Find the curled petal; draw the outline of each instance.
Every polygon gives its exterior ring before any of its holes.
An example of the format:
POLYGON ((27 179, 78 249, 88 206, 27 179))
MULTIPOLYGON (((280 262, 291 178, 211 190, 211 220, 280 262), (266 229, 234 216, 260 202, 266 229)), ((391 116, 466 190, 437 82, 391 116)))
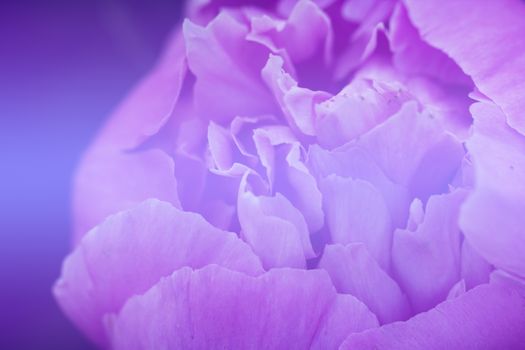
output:
POLYGON ((313 1, 306 1, 302 0, 297 2, 293 8, 287 20, 281 20, 269 17, 268 15, 257 16, 251 17, 251 31, 247 37, 251 40, 255 41, 267 46, 274 53, 279 53, 280 49, 283 49, 293 62, 300 62, 308 58, 318 51, 324 51, 326 57, 330 54, 332 31, 330 19, 313 1), (324 43, 324 49, 321 47, 324 43))
POLYGON ((245 37, 249 31, 246 25, 224 10, 205 27, 194 24, 189 20, 184 20, 183 31, 186 44, 186 53, 190 69, 196 77, 194 92, 194 100, 198 114, 205 119, 215 120, 221 123, 230 122, 236 115, 259 115, 273 112, 273 106, 271 97, 266 90, 260 78, 259 74, 268 56, 267 50, 258 44, 246 41, 245 37))
POLYGON ((268 180, 275 191, 282 192, 303 215, 308 225, 309 231, 312 233, 321 229, 324 223, 324 215, 322 209, 322 203, 321 194, 317 186, 315 179, 303 162, 303 149, 299 142, 288 127, 280 126, 270 126, 255 130, 253 136, 260 159, 262 164, 266 169, 268 180))
POLYGON ((242 231, 242 236, 252 247, 254 251, 261 259, 266 268, 287 266, 292 267, 306 267, 306 258, 311 258, 315 256, 309 237, 308 229, 303 216, 286 198, 279 193, 272 197, 266 196, 255 196, 247 187, 247 177, 245 176, 242 181, 240 187, 237 208, 239 220, 242 231))
POLYGON ((273 93, 291 127, 307 135, 315 135, 315 105, 329 98, 330 94, 320 91, 314 91, 304 88, 299 87, 295 79, 283 70, 283 59, 279 56, 271 55, 261 73, 263 78, 273 93))
POLYGON ((335 96, 315 106, 316 117, 315 125, 317 140, 321 146, 331 149, 344 144, 358 137, 379 124, 398 111, 403 103, 408 100, 409 96, 401 85, 367 80, 354 80, 335 96))

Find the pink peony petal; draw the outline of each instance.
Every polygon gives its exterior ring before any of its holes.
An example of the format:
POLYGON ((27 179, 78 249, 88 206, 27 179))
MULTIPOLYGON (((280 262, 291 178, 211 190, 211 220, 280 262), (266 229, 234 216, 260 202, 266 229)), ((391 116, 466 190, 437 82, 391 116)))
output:
POLYGON ((173 176, 174 169, 173 162, 169 156, 160 151, 130 152, 159 131, 168 120, 178 101, 187 68, 184 52, 184 43, 180 32, 175 32, 163 56, 149 75, 134 89, 130 95, 113 114, 83 159, 77 171, 74 186, 74 240, 78 241, 89 230, 109 215, 128 208, 132 205, 152 197, 171 202, 176 206, 180 206, 177 191, 177 184, 173 176))
POLYGON ((479 284, 488 283, 490 274, 493 269, 491 265, 476 252, 468 240, 465 239, 462 244, 461 253, 461 276, 465 282, 466 288, 470 289, 479 284))
POLYGON ((330 19, 313 1, 298 1, 294 6, 286 20, 275 19, 265 14, 258 16, 251 17, 251 31, 247 37, 251 40, 267 46, 272 52, 277 54, 284 50, 289 58, 295 63, 300 63, 314 54, 319 51, 323 51, 327 59, 331 48, 332 31, 330 19))
POLYGON ((410 316, 411 310, 408 300, 397 284, 377 263, 362 243, 352 243, 346 246, 338 245, 330 245, 326 246, 322 257, 319 263, 319 268, 325 269, 329 274, 338 292, 351 294, 366 304, 379 320, 383 324, 406 319, 410 316))
POLYGON ((115 349, 257 349, 318 349, 335 348, 348 334, 378 326, 375 316, 355 298, 345 295, 337 295, 324 271, 305 271, 289 269, 274 269, 256 278, 215 266, 211 266, 195 271, 185 268, 162 280, 143 295, 130 298, 118 316, 110 317, 108 324, 112 337, 112 344, 115 349))
POLYGON ((395 67, 400 71, 409 75, 425 75, 442 81, 446 83, 467 85, 471 84, 469 77, 465 75, 454 61, 441 51, 429 45, 421 39, 417 30, 410 21, 405 8, 402 3, 398 3, 390 19, 389 41, 391 50, 393 51, 393 62, 395 67))
POLYGON ((509 127, 501 110, 493 104, 480 102, 473 105, 471 109, 475 120, 473 135, 467 142, 467 148, 470 153, 474 167, 475 185, 473 193, 467 200, 461 211, 460 225, 468 241, 477 252, 490 263, 508 272, 525 277, 525 233, 524 229, 525 225, 525 166, 525 137, 509 127))
POLYGON ((79 168, 74 183, 75 188, 74 197, 75 237, 75 244, 92 228, 110 215, 129 208, 149 198, 155 198, 172 203, 175 207, 181 207, 177 191, 177 182, 174 176, 174 164, 172 159, 162 151, 158 150, 139 151, 132 153, 127 153, 103 147, 95 147, 87 154, 79 168))
POLYGON ((390 214, 383 198, 378 190, 368 182, 358 179, 345 178, 335 175, 330 175, 321 181, 320 186, 323 197, 323 205, 326 215, 327 223, 333 242, 342 244, 353 243, 363 243, 382 268, 389 270, 392 228, 390 214))
POLYGON ((457 349, 468 350, 511 349, 521 349, 525 340, 525 301, 513 290, 493 285, 481 285, 454 299, 441 303, 431 310, 418 315, 405 322, 398 322, 349 336, 339 349, 382 350, 394 350, 398 349, 425 350, 457 349))
POLYGON ((509 124, 521 133, 525 134, 525 120, 522 116, 525 106, 525 81, 519 73, 525 71, 525 4, 518 0, 485 1, 467 0, 445 2, 436 0, 425 1, 413 0, 405 0, 410 18, 418 29, 423 39, 433 46, 444 51, 470 76, 479 90, 494 101, 505 113, 509 124))
POLYGON ((411 101, 404 104, 400 111, 383 123, 361 137, 356 143, 369 152, 388 177, 398 184, 406 186, 413 196, 426 200, 431 194, 447 192, 448 184, 453 178, 460 166, 464 156, 463 146, 458 139, 444 130, 442 124, 428 111, 424 110, 420 112, 416 103, 411 101))
POLYGON ((426 311, 445 299, 450 288, 460 279, 460 233, 457 223, 458 212, 466 194, 464 190, 458 190, 452 193, 432 196, 428 201, 423 220, 414 231, 397 229, 394 233, 392 251, 392 264, 395 276, 401 287, 408 295, 415 312, 426 311))
POLYGON ((377 165, 370 154, 360 147, 353 145, 346 145, 340 148, 330 151, 325 150, 316 145, 312 145, 309 149, 308 156, 308 165, 312 173, 318 175, 318 181, 331 174, 363 180, 371 184, 380 191, 389 209, 394 227, 402 227, 406 222, 406 213, 410 203, 408 190, 403 187, 392 182, 377 165))
POLYGON ((183 31, 186 44, 186 53, 190 69, 196 77, 194 92, 194 99, 198 113, 203 118, 217 121, 221 123, 228 122, 238 115, 256 115, 270 113, 274 110, 271 97, 260 78, 259 73, 264 65, 268 56, 268 50, 260 45, 246 40, 248 29, 245 24, 237 20, 233 15, 223 11, 205 27, 197 25, 186 19, 183 25, 183 31))
POLYGON ((327 92, 315 91, 299 87, 295 79, 283 70, 283 59, 279 56, 271 55, 261 73, 263 78, 270 89, 273 93, 291 127, 306 135, 315 135, 315 104, 323 101, 331 97, 327 92))
POLYGON ((315 105, 315 133, 320 146, 331 149, 342 145, 360 136, 384 121, 399 110, 401 106, 410 96, 400 84, 366 80, 355 80, 336 95, 330 99, 315 105))
POLYGON ((253 137, 260 160, 262 164, 266 169, 268 180, 273 190, 280 192, 288 198, 295 207, 301 211, 307 223, 309 231, 312 233, 321 229, 324 223, 324 215, 322 209, 322 203, 321 194, 317 186, 315 179, 303 162, 303 156, 304 150, 299 142, 292 132, 290 128, 283 126, 269 126, 255 129, 253 137))
POLYGON ((245 175, 240 186, 237 208, 238 216, 242 231, 241 235, 263 262, 265 268, 278 267, 297 267, 302 268, 306 267, 306 259, 315 256, 309 237, 308 229, 303 216, 284 196, 279 193, 272 197, 253 194, 247 187, 247 179, 245 175))
POLYGON ((108 312, 117 312, 129 297, 144 292, 161 278, 184 266, 197 268, 214 263, 252 275, 261 274, 262 268, 259 261, 247 245, 233 234, 215 228, 206 222, 200 215, 180 211, 167 203, 156 200, 148 200, 128 211, 113 215, 86 235, 73 252, 65 259, 61 277, 54 287, 54 294, 65 313, 94 341, 103 345, 105 340, 101 317, 108 312))

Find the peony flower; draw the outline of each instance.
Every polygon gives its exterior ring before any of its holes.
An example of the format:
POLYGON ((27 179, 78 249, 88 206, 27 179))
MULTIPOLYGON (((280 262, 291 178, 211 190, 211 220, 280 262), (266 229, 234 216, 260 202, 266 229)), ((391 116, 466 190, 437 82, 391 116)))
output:
POLYGON ((258 1, 210 0, 188 2, 185 21, 176 29, 159 63, 114 113, 84 157, 76 175, 74 194, 74 249, 67 258, 53 292, 64 312, 93 342, 104 348, 124 349, 525 349, 525 4, 517 0, 488 1, 302 0, 258 1))

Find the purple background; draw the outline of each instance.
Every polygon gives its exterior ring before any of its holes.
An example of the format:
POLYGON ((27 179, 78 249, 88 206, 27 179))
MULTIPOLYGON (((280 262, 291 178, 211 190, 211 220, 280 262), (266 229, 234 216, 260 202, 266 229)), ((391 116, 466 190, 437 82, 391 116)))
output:
POLYGON ((66 319, 62 316, 51 295, 51 286, 59 274, 62 259, 68 253, 70 221, 69 203, 71 178, 77 161, 102 122, 135 82, 151 67, 167 35, 180 16, 182 1, 111 1, 107 0, 59 1, 46 1, 2 0, 0 4, 0 349, 87 349, 91 347, 66 319))

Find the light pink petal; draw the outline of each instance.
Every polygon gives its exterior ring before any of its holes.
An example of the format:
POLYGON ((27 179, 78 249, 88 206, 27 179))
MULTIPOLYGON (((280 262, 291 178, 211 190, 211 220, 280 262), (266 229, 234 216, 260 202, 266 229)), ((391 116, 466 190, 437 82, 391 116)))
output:
POLYGON ((340 348, 344 350, 348 349, 371 350, 432 350, 451 349, 474 350, 509 349, 521 349, 525 343, 525 300, 512 290, 493 285, 483 285, 473 289, 458 297, 440 304, 430 311, 418 315, 405 322, 397 322, 357 334, 350 335, 340 348))
POLYGON ((308 225, 309 231, 313 233, 321 229, 324 224, 324 215, 322 207, 322 196, 315 179, 303 162, 301 153, 302 151, 298 145, 293 145, 286 157, 284 169, 286 182, 280 182, 277 186, 303 214, 308 225))
POLYGON ((254 145, 253 134, 255 129, 263 124, 267 124, 273 121, 275 122, 275 118, 270 116, 259 116, 257 117, 235 117, 230 124, 230 131, 234 141, 238 148, 241 154, 250 159, 257 160, 255 144, 254 145))
POLYGON ((235 156, 233 147, 234 145, 231 133, 225 128, 211 121, 208 127, 208 144, 211 157, 216 168, 220 170, 227 170, 233 166, 235 156))
POLYGON ((405 8, 401 3, 398 3, 390 19, 389 34, 389 41, 390 47, 393 53, 393 62, 395 67, 402 72, 408 75, 425 75, 442 81, 446 83, 471 85, 470 79, 461 70, 454 61, 441 51, 431 46, 422 40, 417 30, 412 24, 409 19, 405 8))
POLYGON ((104 147, 95 147, 90 150, 81 163, 74 181, 74 198, 75 242, 77 242, 92 228, 110 215, 129 208, 149 198, 155 198, 172 203, 175 207, 180 207, 177 189, 177 183, 174 172, 174 162, 167 154, 160 150, 152 150, 132 152, 126 152, 104 147))
POLYGON ((358 243, 352 243, 346 246, 338 245, 329 245, 325 247, 323 255, 319 263, 319 268, 325 269, 329 274, 338 292, 351 294, 366 304, 373 313, 377 316, 379 321, 383 324, 406 319, 410 316, 411 310, 408 300, 397 284, 377 263, 369 253, 364 244, 358 243))
POLYGON ((356 143, 368 151, 388 177, 398 184, 407 186, 413 196, 426 200, 431 194, 447 192, 449 183, 453 178, 460 166, 464 156, 463 146, 458 139, 444 130, 442 124, 427 110, 419 111, 416 102, 406 102, 399 112, 383 123, 361 137, 356 143))
POLYGON ((154 197, 170 202, 176 206, 180 206, 177 191, 177 184, 173 175, 174 169, 172 158, 160 151, 152 150, 134 153, 130 152, 158 132, 168 120, 178 101, 183 81, 187 71, 184 44, 181 33, 177 31, 170 40, 164 54, 150 74, 139 84, 116 110, 101 131, 94 143, 84 157, 76 173, 74 187, 74 219, 75 241, 79 240, 85 233, 109 215, 128 208, 132 205, 149 198, 154 197))
POLYGON ((279 155, 276 146, 298 144, 299 142, 289 127, 282 125, 271 125, 264 127, 258 128, 253 131, 253 140, 258 157, 262 165, 266 170, 267 179, 273 189, 273 187, 276 180, 277 165, 279 161, 278 157, 279 155))
POLYGON ((313 2, 304 0, 297 2, 286 20, 281 20, 270 17, 267 15, 255 16, 251 18, 251 31, 247 37, 249 39, 267 46, 275 53, 279 53, 283 49, 293 62, 296 63, 303 61, 317 52, 324 51, 325 56, 329 54, 332 35, 332 30, 329 17, 313 2))
POLYGON ((469 108, 473 101, 467 96, 472 87, 464 85, 445 85, 429 78, 420 76, 409 78, 405 83, 409 92, 414 95, 430 114, 442 124, 443 129, 451 133, 461 141, 463 141, 470 136, 470 127, 472 123, 472 118, 469 111, 469 108))
POLYGON ((143 295, 130 299, 119 314, 107 320, 114 349, 320 349, 333 348, 342 342, 345 335, 377 326, 377 321, 367 308, 354 297, 337 295, 326 273, 320 270, 310 271, 287 269, 274 269, 256 278, 215 266, 210 266, 200 270, 181 269, 169 277, 164 279, 143 295))
POLYGON ((470 289, 479 284, 488 283, 490 274, 493 269, 491 265, 476 252, 468 240, 465 239, 462 244, 461 253, 461 276, 465 283, 467 289, 470 289))
MULTIPOLYGON (((343 52, 337 57, 333 75, 337 81, 344 81, 354 71, 361 65, 365 63, 375 52, 378 47, 379 35, 384 36, 386 31, 383 23, 375 22, 371 28, 360 26, 360 28, 365 30, 354 32, 352 38, 345 43, 343 52)), ((387 1, 382 1, 383 3, 387 3, 387 1)))
POLYGON ((460 221, 461 227, 467 239, 474 249, 485 259, 490 263, 503 270, 525 277, 525 215, 525 144, 525 137, 509 127, 501 110, 493 104, 480 102, 473 105, 471 109, 475 120, 473 135, 467 142, 467 148, 470 154, 474 166, 475 184, 474 190, 463 206, 460 221))
POLYGON ((204 28, 187 20, 183 23, 183 29, 189 66, 196 79, 194 90, 194 99, 198 114, 203 118, 217 121, 221 123, 228 122, 238 115, 258 115, 272 112, 274 108, 271 97, 261 80, 259 74, 267 59, 268 53, 266 49, 258 44, 246 41, 245 38, 248 32, 247 26, 227 12, 223 11, 204 28))
POLYGON ((324 215, 322 209, 322 203, 321 194, 317 186, 316 180, 305 165, 303 159, 304 150, 292 132, 290 128, 283 126, 269 126, 256 129, 253 137, 260 160, 262 164, 266 169, 268 179, 274 191, 278 191, 284 194, 296 208, 300 210, 304 217, 307 223, 309 231, 313 233, 321 229, 324 223, 324 215))
POLYGON ((428 200, 423 220, 414 231, 397 229, 394 233, 392 251, 392 265, 396 279, 409 298, 415 312, 426 311, 445 299, 450 288, 460 279, 460 232, 457 223, 459 208, 466 195, 465 191, 458 190, 452 193, 441 195, 434 195, 428 200))
POLYGON ((410 96, 401 85, 367 80, 354 80, 335 96, 315 106, 315 125, 317 140, 321 146, 331 149, 344 144, 358 137, 384 121, 399 110, 401 106, 410 96))
POLYGON ((342 244, 353 243, 363 243, 382 268, 389 270, 392 228, 389 210, 380 192, 372 185, 364 180, 340 177, 336 175, 330 175, 321 181, 320 186, 327 223, 333 242, 342 244))
POLYGON ((406 0, 405 2, 410 17, 425 41, 449 55, 473 80, 478 89, 503 109, 510 125, 521 133, 525 133, 525 119, 522 115, 525 108, 525 81, 519 72, 525 72, 525 4, 518 0, 485 1, 467 0, 445 2, 437 0, 426 1, 406 0))
POLYGON ((112 216, 87 234, 72 253, 65 260, 61 276, 54 288, 54 294, 65 313, 94 341, 100 344, 105 343, 104 332, 102 326, 102 316, 109 312, 117 312, 129 297, 145 292, 163 276, 167 276, 182 266, 199 267, 214 263, 255 276, 263 271, 258 259, 247 245, 234 234, 217 229, 209 224, 199 215, 180 211, 167 203, 156 200, 148 200, 130 210, 112 216))
POLYGON ((403 187, 392 182, 377 165, 370 154, 363 149, 353 145, 348 145, 331 151, 325 150, 315 144, 309 147, 308 158, 308 165, 312 173, 318 175, 318 181, 331 174, 335 174, 344 177, 350 177, 356 179, 361 179, 368 182, 378 189, 384 198, 389 209, 394 227, 404 227, 406 220, 406 215, 410 202, 408 190, 403 187))
POLYGON ((308 228, 302 214, 292 205, 288 199, 279 193, 273 196, 256 195, 249 190, 246 175, 241 182, 237 206, 238 216, 241 228, 241 234, 244 239, 261 259, 265 268, 278 267, 306 267, 306 258, 311 258, 315 256, 309 237, 308 228))
POLYGON ((320 91, 314 91, 304 88, 299 87, 295 79, 283 70, 283 60, 280 56, 272 55, 271 54, 265 66, 262 70, 261 74, 266 83, 274 95, 282 110, 290 126, 306 135, 315 135, 315 104, 323 101, 329 98, 330 94, 320 91))

